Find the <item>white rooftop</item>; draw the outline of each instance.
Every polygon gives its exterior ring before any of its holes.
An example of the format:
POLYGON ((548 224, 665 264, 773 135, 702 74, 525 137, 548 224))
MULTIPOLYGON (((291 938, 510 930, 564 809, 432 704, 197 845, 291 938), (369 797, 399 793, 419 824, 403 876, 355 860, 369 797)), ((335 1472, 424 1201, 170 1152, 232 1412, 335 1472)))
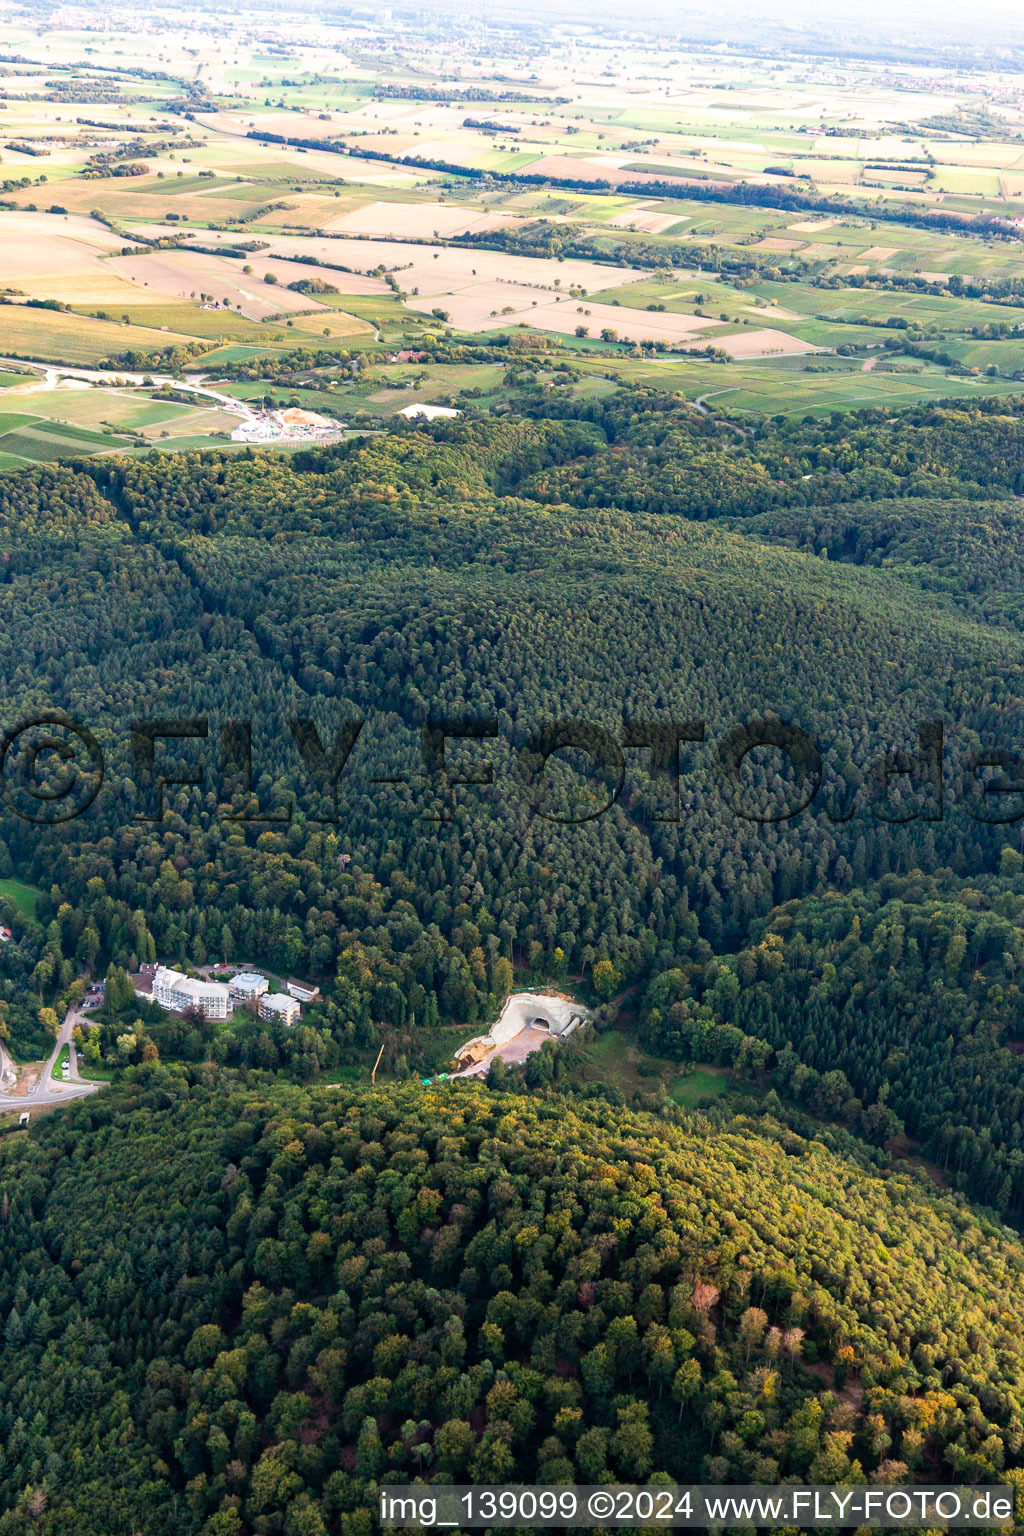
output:
POLYGON ((290 1012, 298 1007, 298 1001, 287 994, 265 994, 260 1005, 264 1008, 276 1012, 290 1012))
POLYGON ((420 418, 431 420, 438 418, 456 418, 462 414, 458 409, 421 403, 414 403, 400 410, 397 414, 409 419, 420 418))
POLYGON ((154 976, 154 990, 159 986, 163 985, 178 993, 196 998, 223 996, 228 997, 228 988, 224 984, 186 977, 185 975, 170 968, 159 966, 154 976))

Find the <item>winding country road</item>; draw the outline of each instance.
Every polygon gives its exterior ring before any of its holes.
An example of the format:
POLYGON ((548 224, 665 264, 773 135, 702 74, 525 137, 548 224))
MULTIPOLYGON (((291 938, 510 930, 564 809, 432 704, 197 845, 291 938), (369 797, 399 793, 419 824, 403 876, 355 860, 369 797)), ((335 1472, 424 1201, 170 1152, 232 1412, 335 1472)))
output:
POLYGON ((217 391, 202 384, 202 374, 199 382, 186 381, 150 371, 132 372, 121 370, 98 370, 62 365, 34 364, 22 359, 0 357, 0 367, 21 370, 31 367, 38 370, 38 375, 22 385, 9 386, 4 392, 5 402, 18 396, 56 388, 61 378, 73 378, 85 382, 114 386, 119 383, 139 387, 147 377, 157 388, 167 386, 199 397, 200 401, 211 400, 221 409, 230 411, 244 420, 256 414, 248 403, 217 391))
MULTIPOLYGON (((68 1103, 91 1094, 105 1084, 84 1081, 78 1073, 77 1053, 71 1039, 72 1033, 76 1025, 87 1022, 79 1010, 72 1006, 68 1011, 57 1037, 53 1050, 44 1067, 34 1089, 18 1094, 0 1090, 0 1111, 10 1110, 29 1111, 33 1109, 68 1103), (64 1044, 69 1045, 70 1059, 70 1077, 65 1081, 51 1076, 64 1044)), ((3 1062, 0 1072, 11 1062, 8 1054, 0 1047, 3 1062)))

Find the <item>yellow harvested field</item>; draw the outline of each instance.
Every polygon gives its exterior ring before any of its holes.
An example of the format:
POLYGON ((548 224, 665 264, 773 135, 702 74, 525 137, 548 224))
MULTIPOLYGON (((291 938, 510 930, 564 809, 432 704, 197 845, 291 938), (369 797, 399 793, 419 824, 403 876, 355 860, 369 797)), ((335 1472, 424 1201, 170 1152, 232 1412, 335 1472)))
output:
POLYGON ((749 316, 757 316, 779 320, 786 320, 797 321, 807 318, 778 305, 760 304, 755 303, 744 306, 744 315, 749 316))
POLYGON ((198 113, 194 121, 201 127, 213 130, 212 138, 215 144, 217 135, 238 136, 250 127, 257 132, 278 134, 284 137, 315 139, 327 139, 338 136, 338 124, 321 120, 316 112, 300 113, 273 110, 246 112, 243 129, 239 115, 228 112, 198 113))
POLYGON ((392 243, 338 241, 343 248, 339 257, 344 263, 367 271, 380 264, 392 268, 401 268, 399 280, 406 291, 418 285, 422 293, 456 292, 480 281, 507 281, 554 292, 557 284, 564 290, 577 286, 590 290, 640 280, 649 275, 638 269, 574 259, 533 258, 482 249, 435 249, 392 243))
POLYGON ((123 325, 79 315, 12 304, 0 308, 0 356, 15 356, 78 365, 89 365, 129 349, 156 352, 190 338, 181 334, 170 335, 155 329, 123 325))
POLYGON ((388 239, 427 238, 434 236, 449 238, 469 232, 494 229, 516 216, 499 212, 492 213, 433 202, 420 203, 373 202, 323 224, 324 230, 330 234, 365 235, 388 239))
POLYGON ((639 206, 616 214, 607 221, 608 226, 631 229, 645 233, 660 234, 680 221, 680 215, 662 213, 639 206))
MULTIPOLYGON (((283 258, 305 254, 367 274, 378 267, 395 272, 406 294, 418 286, 421 296, 435 295, 430 308, 446 296, 482 282, 504 281, 552 293, 575 286, 594 291, 649 278, 650 274, 637 268, 573 259, 534 258, 483 249, 421 246, 413 243, 343 237, 274 235, 273 252, 283 258)), ((343 291, 358 291, 344 287, 345 274, 303 267, 306 276, 322 276, 343 291)), ((237 242, 237 236, 213 231, 203 231, 203 244, 237 242)), ((373 293, 389 291, 382 281, 374 280, 373 293)), ((249 258, 256 271, 261 271, 261 256, 249 258)), ((169 229, 149 227, 148 234, 170 233, 169 229)))
POLYGON ((121 249, 123 242, 101 223, 88 217, 10 210, 0 211, 0 248, 3 252, 4 283, 31 298, 55 298, 68 303, 104 303, 130 300, 131 289, 103 258, 113 251, 121 249))
POLYGON ((285 227, 299 232, 317 230, 325 226, 337 213, 338 203, 332 194, 290 192, 282 198, 272 197, 268 200, 268 211, 248 221, 248 230, 262 232, 285 227), (275 207, 275 202, 285 205, 275 207))
MULTIPOLYGON (((634 342, 664 341, 677 346, 701 346, 713 343, 733 356, 745 358, 815 352, 815 346, 773 329, 749 330, 720 338, 705 333, 720 328, 718 320, 667 311, 654 313, 625 307, 571 299, 522 300, 531 291, 511 284, 479 284, 444 300, 452 325, 469 331, 493 331, 523 325, 534 329, 572 336, 580 324, 596 339, 605 327, 615 332, 619 340, 634 342), (501 314, 501 299, 512 305, 511 313, 501 314)), ((437 298, 408 298, 407 307, 429 314, 437 298)))
POLYGON ((554 154, 545 156, 528 167, 530 174, 584 181, 601 179, 615 181, 637 180, 639 173, 620 172, 612 165, 596 157, 575 157, 554 154))
POLYGON ((871 180, 899 186, 904 185, 922 185, 926 180, 926 174, 923 170, 901 168, 897 170, 890 170, 882 168, 872 168, 867 173, 871 180))
POLYGON ((0 213, 0 237, 3 241, 5 266, 21 265, 20 258, 32 253, 34 270, 69 270, 69 262, 79 257, 82 251, 93 254, 119 249, 123 241, 98 220, 86 217, 4 209, 0 213))
POLYGON ((364 320, 335 309, 321 308, 316 314, 297 316, 291 322, 292 329, 316 336, 327 335, 331 337, 367 334, 373 334, 375 328, 364 320))
POLYGON ((843 186, 848 186, 851 191, 856 191, 860 173, 860 167, 849 163, 838 163, 834 164, 822 161, 806 163, 806 169, 816 184, 827 183, 834 189, 843 186))
MULTIPOLYGON (((307 170, 325 174, 348 182, 357 181, 372 185, 411 186, 437 173, 404 167, 394 167, 374 161, 362 161, 327 150, 302 150, 296 146, 247 138, 250 127, 255 131, 276 133, 292 138, 315 139, 337 137, 343 128, 350 128, 358 114, 346 114, 344 121, 322 121, 316 113, 262 112, 240 118, 228 113, 205 114, 196 118, 197 125, 210 129, 209 142, 220 163, 243 162, 258 166, 261 160, 287 160, 307 170)), ((390 153, 396 140, 389 138, 384 146, 390 153)))
POLYGON ((335 175, 343 174, 347 182, 370 187, 377 186, 402 189, 414 188, 421 182, 436 178, 436 172, 406 167, 395 167, 384 163, 352 157, 340 158, 327 152, 310 152, 308 154, 312 169, 323 170, 335 175))
POLYGON ((772 236, 763 239, 755 243, 756 248, 760 250, 781 253, 795 252, 803 249, 808 242, 772 236))
MULTIPOLYGON (((452 145, 450 139, 425 140, 417 136, 390 135, 375 142, 371 139, 366 146, 398 156, 409 155, 432 159, 446 159, 450 154, 452 145)), ((472 164, 479 157, 489 153, 492 141, 481 133, 463 132, 459 134, 460 153, 468 164, 472 164)))
MULTIPOLYGON (((860 139, 855 146, 856 157, 873 160, 898 160, 922 155, 922 149, 915 139, 892 134, 860 139)), ((932 107, 926 107, 924 111, 949 110, 952 106, 952 99, 947 96, 943 102, 940 98, 932 97, 932 107)), ((821 141, 827 152, 836 153, 836 140, 831 139, 821 141)), ((962 148, 970 152, 970 145, 957 144, 958 157, 962 148)))
MULTIPOLYGON (((578 325, 586 326, 591 336, 597 337, 603 328, 611 328, 621 340, 635 341, 664 340, 671 343, 697 343, 702 330, 715 327, 720 323, 712 319, 668 312, 654 313, 584 300, 527 297, 532 290, 498 283, 476 285, 444 300, 452 323, 458 328, 474 331, 489 331, 524 324, 536 329, 572 335, 578 325), (511 307, 511 313, 501 314, 504 307, 511 307)), ((411 298, 406 300, 408 307, 429 313, 437 298, 411 298)))
POLYGON ((781 331, 767 328, 759 330, 749 330, 719 339, 712 338, 715 346, 720 348, 736 359, 747 359, 783 355, 798 355, 814 353, 820 349, 805 341, 781 331))
POLYGON ((301 262, 273 260, 258 252, 245 261, 187 250, 163 250, 136 256, 115 258, 110 264, 134 285, 135 303, 144 297, 154 302, 167 297, 199 299, 205 293, 251 319, 261 321, 280 312, 292 313, 321 307, 315 297, 291 291, 287 285, 298 280, 323 278, 341 291, 360 293, 386 291, 384 283, 345 273, 324 273, 301 262), (277 284, 264 283, 268 272, 277 278, 277 284), (250 275, 242 272, 245 265, 253 266, 250 275))
POLYGON ((790 230, 798 232, 818 232, 835 226, 839 220, 831 218, 824 218, 820 219, 814 219, 792 224, 787 226, 790 230))
POLYGON ((888 259, 897 254, 897 248, 893 247, 877 246, 872 246, 861 253, 862 257, 865 261, 872 262, 883 261, 888 259))
MULTIPOLYGON (((144 178, 122 178, 103 180, 63 180, 55 191, 61 205, 67 207, 69 215, 87 216, 91 208, 102 208, 104 212, 117 219, 162 218, 170 211, 201 224, 204 220, 234 222, 244 205, 227 197, 198 191, 185 195, 168 191, 168 182, 160 182, 152 175, 148 190, 141 190, 147 184, 144 178)), ((39 200, 38 188, 27 187, 12 192, 9 196, 23 206, 39 200)))

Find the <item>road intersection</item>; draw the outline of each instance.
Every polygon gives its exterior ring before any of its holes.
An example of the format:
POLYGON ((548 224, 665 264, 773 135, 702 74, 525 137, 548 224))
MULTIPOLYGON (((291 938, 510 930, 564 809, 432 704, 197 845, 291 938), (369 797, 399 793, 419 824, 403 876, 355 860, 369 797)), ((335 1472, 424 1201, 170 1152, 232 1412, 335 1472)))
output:
POLYGON ((12 1110, 29 1111, 33 1109, 65 1104, 89 1095, 104 1084, 87 1081, 81 1078, 78 1068, 77 1053, 72 1038, 74 1027, 88 1023, 78 1007, 71 1006, 60 1029, 51 1054, 45 1063, 35 1084, 22 1092, 10 1091, 9 1085, 16 1068, 1 1044, 0 1047, 0 1112, 12 1110), (54 1078, 52 1074, 64 1045, 69 1047, 70 1071, 68 1079, 54 1078))

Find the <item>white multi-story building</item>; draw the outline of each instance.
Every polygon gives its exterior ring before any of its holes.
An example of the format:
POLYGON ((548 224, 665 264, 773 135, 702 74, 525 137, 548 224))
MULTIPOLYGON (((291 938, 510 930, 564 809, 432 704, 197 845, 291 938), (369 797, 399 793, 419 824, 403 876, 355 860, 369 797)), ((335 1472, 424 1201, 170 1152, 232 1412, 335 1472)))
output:
POLYGON ((261 1019, 282 1023, 290 1026, 297 1022, 300 1016, 300 1006, 297 1000, 283 993, 266 993, 258 999, 258 1012, 261 1019))
POLYGON ((191 1007, 199 1008, 208 1019, 227 1019, 230 1009, 229 988, 223 984, 189 978, 174 970, 161 966, 154 973, 152 995, 155 1002, 171 1011, 182 1012, 191 1007))
POLYGON ((255 999, 269 990, 269 983, 266 977, 254 972, 241 972, 232 977, 228 984, 230 995, 239 1000, 245 1002, 255 999))

